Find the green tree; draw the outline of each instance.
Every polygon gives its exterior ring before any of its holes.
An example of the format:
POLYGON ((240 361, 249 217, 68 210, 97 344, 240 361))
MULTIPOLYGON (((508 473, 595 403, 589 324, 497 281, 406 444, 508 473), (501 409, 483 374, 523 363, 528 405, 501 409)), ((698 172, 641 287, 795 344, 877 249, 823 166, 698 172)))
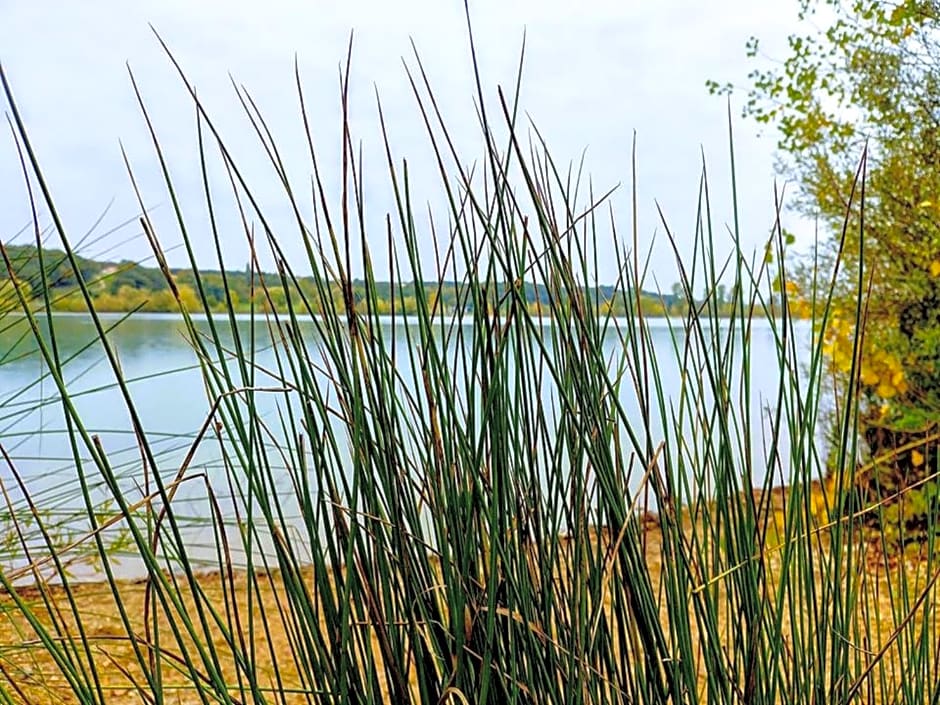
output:
POLYGON ((20 298, 16 292, 17 288, 27 302, 32 301, 33 295, 33 291, 32 287, 28 281, 13 274, 12 278, 6 278, 0 277, 0 314, 10 310, 16 310, 20 308, 20 298))
MULTIPOLYGON (((833 265, 845 217, 849 214, 836 314, 831 329, 826 332, 833 371, 848 385, 854 327, 850 324, 857 280, 872 283, 859 376, 864 397, 863 432, 873 455, 893 455, 888 473, 894 485, 920 478, 922 468, 935 469, 935 445, 896 450, 924 439, 929 428, 940 420, 940 174, 940 3, 930 0, 901 0, 891 3, 872 0, 798 0, 798 13, 806 30, 791 35, 786 59, 770 68, 752 71, 743 114, 778 129, 780 169, 797 183, 797 193, 792 205, 806 215, 818 217, 825 229, 819 261, 833 265), (852 197, 861 155, 865 154, 864 249, 860 251, 858 189, 852 197)), ((761 42, 753 37, 745 47, 750 57, 760 56, 761 42)), ((728 92, 734 87, 710 82, 712 92, 728 92)), ((804 286, 813 274, 803 262, 804 286)))
POLYGON ((669 314, 676 316, 686 315, 689 311, 689 302, 685 290, 680 282, 674 282, 671 288, 671 300, 669 304, 669 314))

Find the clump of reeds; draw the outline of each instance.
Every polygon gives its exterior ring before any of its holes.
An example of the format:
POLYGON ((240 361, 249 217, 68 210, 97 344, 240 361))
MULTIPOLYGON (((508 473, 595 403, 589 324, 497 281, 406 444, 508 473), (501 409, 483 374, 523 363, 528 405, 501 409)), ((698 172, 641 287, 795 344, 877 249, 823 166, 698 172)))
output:
MULTIPOLYGON (((937 697, 934 562, 888 574, 842 516, 821 520, 811 486, 827 464, 817 433, 825 397, 820 339, 798 345, 800 325, 789 315, 782 255, 774 268, 743 250, 734 223, 730 259, 719 262, 704 170, 692 262, 677 260, 683 290, 694 306, 670 326, 671 358, 667 360, 637 302, 650 281, 636 238, 617 231, 603 198, 584 193, 520 119, 515 97, 477 85, 485 178, 466 170, 434 101, 430 78, 417 58, 409 78, 438 163, 448 209, 446 230, 424 225, 404 162, 387 139, 387 173, 398 203, 381 233, 365 231, 363 172, 346 114, 348 81, 343 81, 343 150, 339 166, 318 161, 298 75, 301 119, 309 137, 314 210, 286 178, 274 137, 246 92, 238 95, 283 184, 283 197, 297 217, 293 232, 275 231, 189 83, 198 116, 199 151, 192 162, 203 178, 207 221, 224 272, 223 241, 213 214, 230 207, 244 214, 244 238, 274 254, 276 273, 254 272, 257 290, 283 289, 287 305, 271 305, 240 326, 233 314, 179 305, 204 382, 210 411, 191 445, 218 455, 217 473, 192 465, 190 453, 168 468, 136 414, 135 400, 84 282, 79 283, 140 449, 140 481, 127 483, 73 405, 51 314, 45 332, 35 305, 18 298, 67 420, 88 530, 81 543, 101 563, 95 613, 87 611, 87 587, 69 577, 63 547, 44 531, 40 508, 10 514, 16 528, 29 517, 45 540, 42 579, 28 590, 17 587, 30 568, 1 573, 3 613, 22 639, 0 645, 0 701, 106 703, 123 694, 142 702, 224 702, 739 703, 926 702, 937 697), (182 485, 199 485, 217 541, 210 566, 192 557, 173 499, 182 485), (758 367, 780 377, 774 398, 754 399, 750 342, 755 326, 770 326, 778 356, 758 367), (389 319, 374 306, 377 268, 414 287, 417 313, 389 319), (629 315, 614 319, 597 297, 597 252, 617 256, 616 293, 629 315), (106 536, 119 526, 144 566, 142 582, 122 581, 106 536), (447 311, 430 294, 433 282, 459 282, 459 302, 447 311), (218 201, 208 179, 215 158, 230 177, 230 201, 218 201), (364 262, 365 302, 353 300, 353 254, 364 262), (308 259, 291 263, 280 250, 286 238, 302 239, 308 259), (376 237, 390 243, 390 260, 379 268, 369 254, 376 237), (549 292, 539 318, 524 293, 533 284, 549 292), (112 509, 102 516, 92 486, 105 485, 112 509), (338 168, 342 193, 329 194, 324 173, 338 168), (714 294, 721 283, 732 292, 730 317, 714 294), (259 399, 274 396, 278 415, 259 414, 259 399), (665 392, 666 375, 682 375, 676 395, 665 392), (436 271, 424 270, 426 248, 436 247, 436 271), (315 291, 296 286, 297 277, 312 271, 315 291), (259 363, 260 345, 269 345, 274 364, 259 363), (229 513, 218 499, 235 497, 229 513)), ((31 193, 47 210, 69 257, 76 253, 4 75, 14 130, 31 193)), ((847 485, 859 459, 852 399, 840 413, 835 453, 838 485, 847 485)), ((138 92, 202 302, 200 267, 156 129, 138 92)), ((166 238, 144 214, 141 227, 171 282, 160 242, 166 238)), ((4 491, 28 498, 29 487, 14 483, 4 491)), ((779 226, 770 241, 783 254, 779 226)))

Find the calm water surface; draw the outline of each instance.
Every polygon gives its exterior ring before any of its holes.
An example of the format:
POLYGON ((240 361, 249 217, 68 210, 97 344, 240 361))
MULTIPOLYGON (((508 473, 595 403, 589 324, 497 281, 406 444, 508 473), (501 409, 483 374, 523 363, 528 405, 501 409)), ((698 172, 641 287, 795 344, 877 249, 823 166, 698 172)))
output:
MULTIPOLYGON (((51 512, 67 517, 79 510, 78 477, 59 396, 24 322, 9 316, 0 320, 0 441, 38 504, 51 512)), ((162 472, 171 477, 192 444, 194 434, 205 422, 212 406, 194 352, 186 338, 182 321, 170 315, 137 315, 123 321, 119 315, 104 315, 105 324, 115 326, 109 334, 146 433, 157 453, 162 472)), ((143 483, 142 461, 131 431, 128 411, 95 335, 90 318, 78 315, 55 315, 56 342, 64 365, 65 379, 87 431, 98 435, 113 465, 126 483, 143 483)), ((757 321, 751 339, 752 423, 762 424, 761 400, 775 398, 780 376, 773 336, 769 323, 757 321)), ((184 527, 195 549, 202 545, 208 553, 215 541, 205 519, 208 511, 204 488, 182 491, 175 501, 180 516, 191 517, 184 527)), ((676 398, 682 382, 669 327, 665 320, 650 321, 666 396, 676 398)), ((232 512, 234 505, 225 487, 218 449, 209 442, 198 446, 193 467, 204 468, 208 479, 224 486, 213 488, 222 498, 224 511, 232 512)), ((278 404, 284 399, 273 394, 259 396, 259 413, 277 427, 278 404)), ((604 342, 605 356, 615 362, 623 354, 621 340, 611 333, 604 342)), ((629 384, 624 385, 622 402, 639 423, 639 409, 629 384)), ((401 320, 390 343, 401 348, 399 359, 407 360, 407 342, 401 320)), ((257 363, 272 369, 275 359, 261 335, 257 363)), ((0 477, 9 488, 15 479, 6 462, 0 469, 0 477)), ((805 350, 809 341, 809 327, 798 328, 798 345, 805 350)), ((100 479, 94 477, 95 496, 102 500, 108 495, 100 479)), ((274 385, 277 381, 259 376, 256 385, 274 385)), ((542 403, 556 403, 549 389, 542 403)), ((386 339, 392 338, 391 321, 387 322, 386 339)), ((316 336, 312 325, 304 336, 316 336)), ((284 491, 290 492, 286 473, 284 491)))

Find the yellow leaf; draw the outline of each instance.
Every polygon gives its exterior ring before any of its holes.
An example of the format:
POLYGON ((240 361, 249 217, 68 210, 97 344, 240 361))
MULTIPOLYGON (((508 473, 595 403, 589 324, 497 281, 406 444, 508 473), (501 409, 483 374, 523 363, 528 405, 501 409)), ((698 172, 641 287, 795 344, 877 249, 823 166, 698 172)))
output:
POLYGON ((911 462, 914 467, 919 467, 923 465, 925 459, 922 453, 914 449, 911 453, 911 462))
POLYGON ((940 276, 940 261, 936 260, 930 263, 930 272, 931 276, 935 277, 940 276))
POLYGON ((838 370, 843 373, 847 372, 851 369, 852 359, 850 355, 841 350, 836 350, 833 356, 833 362, 838 370))
POLYGON ((878 387, 876 391, 879 396, 885 399, 889 399, 895 396, 897 390, 892 386, 888 383, 882 382, 878 387))
POLYGON ((913 26, 909 25, 904 28, 902 35, 905 39, 906 38, 912 35, 914 31, 913 26))
POLYGON ((933 202, 930 200, 924 200, 918 204, 918 207, 923 209, 925 208, 929 208, 933 206, 933 202))

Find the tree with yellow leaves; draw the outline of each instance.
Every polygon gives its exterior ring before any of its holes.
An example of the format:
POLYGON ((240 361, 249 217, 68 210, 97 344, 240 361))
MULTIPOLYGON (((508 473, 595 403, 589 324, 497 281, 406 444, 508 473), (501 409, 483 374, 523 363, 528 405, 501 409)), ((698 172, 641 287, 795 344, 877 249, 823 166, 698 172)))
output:
MULTIPOLYGON (((858 388, 862 395, 862 432, 875 461, 870 479, 880 495, 923 481, 939 468, 940 453, 931 438, 940 421, 940 3, 935 0, 799 0, 794 4, 805 29, 791 35, 787 57, 751 73, 744 114, 777 129, 781 170, 798 185, 794 208, 819 221, 824 237, 810 264, 803 262, 802 286, 826 278, 815 268, 840 265, 841 273, 829 327, 823 333, 831 371, 843 390, 858 388), (858 282, 870 288, 862 330, 855 329, 858 282), (860 172, 864 181, 864 200, 860 199, 860 172), (878 484, 884 475, 891 477, 882 489, 878 484), (858 359, 854 359, 857 335, 860 339, 858 359)), ((750 57, 761 57, 761 43, 754 37, 746 47, 750 57)), ((732 91, 734 86, 710 83, 715 93, 732 91)), ((928 481, 926 491, 936 498, 940 492, 928 481)))

